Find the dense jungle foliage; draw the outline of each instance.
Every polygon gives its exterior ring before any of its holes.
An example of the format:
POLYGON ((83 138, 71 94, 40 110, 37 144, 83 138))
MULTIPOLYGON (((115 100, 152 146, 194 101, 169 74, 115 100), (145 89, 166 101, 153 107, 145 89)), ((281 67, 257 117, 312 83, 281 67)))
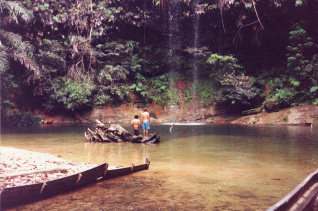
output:
POLYGON ((182 106, 190 106, 199 102, 203 106, 217 102, 222 105, 232 106, 238 111, 258 107, 268 100, 275 100, 281 108, 285 107, 312 103, 318 106, 318 0, 245 0, 103 0, 60 0, 0 0, 0 63, 1 85, 1 125, 7 125, 16 118, 37 119, 37 117, 31 117, 29 112, 39 110, 49 113, 63 113, 67 114, 85 112, 94 106, 111 104, 115 105, 140 100, 147 104, 153 103, 159 106, 167 106, 175 104, 182 106))

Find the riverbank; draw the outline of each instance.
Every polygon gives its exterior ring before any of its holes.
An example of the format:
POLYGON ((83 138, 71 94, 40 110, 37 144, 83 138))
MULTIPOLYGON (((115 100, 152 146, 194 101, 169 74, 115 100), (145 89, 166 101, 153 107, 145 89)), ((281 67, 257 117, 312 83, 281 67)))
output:
MULTIPOLYGON (((228 108, 221 109, 214 106, 198 108, 196 111, 189 109, 182 109, 177 106, 172 106, 166 109, 160 109, 153 105, 149 107, 152 123, 162 123, 185 122, 216 123, 247 124, 270 125, 268 124, 285 125, 318 125, 318 106, 310 105, 299 106, 282 109, 276 112, 265 112, 265 109, 261 109, 260 113, 243 116, 243 115, 239 113, 233 114, 228 108)), ((136 114, 138 115, 143 112, 142 108, 138 108, 128 104, 117 107, 105 106, 96 107, 84 114, 79 115, 75 115, 75 117, 69 118, 67 116, 59 115, 52 116, 42 115, 45 119, 43 123, 54 124, 64 124, 87 123, 94 123, 96 119, 100 120, 103 122, 119 123, 130 124, 130 122, 136 114)))
POLYGON ((311 126, 318 125, 318 106, 310 105, 300 106, 292 107, 280 110, 276 112, 271 112, 269 113, 265 112, 261 112, 257 114, 247 115, 248 116, 243 116, 231 122, 231 123, 236 124, 245 124, 268 125, 304 125, 311 126))
POLYGON ((1 178, 6 178, 1 180, 1 188, 32 184, 52 180, 74 174, 88 169, 97 166, 97 164, 84 163, 80 162, 72 161, 61 159, 49 154, 29 151, 14 148, 4 147, 0 147, 0 172, 1 178), (11 175, 22 174, 24 173, 28 173, 24 175, 11 177, 7 177, 6 175, 11 175), (47 171, 47 170, 51 170, 43 173, 32 174, 32 172, 47 171))

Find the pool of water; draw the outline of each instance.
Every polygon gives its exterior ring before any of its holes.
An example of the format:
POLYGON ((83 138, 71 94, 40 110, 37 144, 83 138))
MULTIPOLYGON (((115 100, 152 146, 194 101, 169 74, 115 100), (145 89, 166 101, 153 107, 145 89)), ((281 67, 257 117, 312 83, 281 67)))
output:
MULTIPOLYGON (((149 157, 151 161, 150 169, 127 176, 100 182, 73 192, 62 194, 49 199, 15 208, 21 210, 264 210, 278 201, 318 168, 318 128, 295 126, 260 126, 179 124, 175 124, 171 133, 169 131, 170 125, 151 125, 151 132, 155 132, 162 137, 160 144, 104 143, 89 143, 85 141, 84 133, 88 127, 94 130, 94 125, 57 125, 3 130, 1 136, 1 146, 7 146, 52 154, 66 159, 99 164, 106 162, 113 166, 129 166, 133 163, 139 164, 144 162, 145 158, 149 157)), ((127 129, 132 131, 128 125, 122 125, 127 129)))

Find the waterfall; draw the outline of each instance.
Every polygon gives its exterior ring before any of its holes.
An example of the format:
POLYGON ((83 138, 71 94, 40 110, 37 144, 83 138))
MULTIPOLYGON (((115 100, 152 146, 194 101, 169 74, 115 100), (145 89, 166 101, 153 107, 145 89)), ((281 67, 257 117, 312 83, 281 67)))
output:
POLYGON ((199 22, 200 16, 199 5, 199 1, 201 0, 194 0, 194 5, 193 3, 194 10, 193 23, 194 41, 194 61, 192 73, 193 73, 193 98, 194 112, 196 112, 197 108, 198 99, 197 98, 197 94, 198 76, 198 63, 197 59, 198 55, 199 39, 199 22))
MULTIPOLYGON (((182 1, 171 0, 167 2, 167 15, 168 37, 169 57, 168 61, 169 65, 169 72, 172 74, 179 72, 180 64, 179 57, 176 52, 182 48, 182 43, 181 43, 183 35, 181 25, 183 16, 182 9, 182 1)), ((193 61, 191 72, 193 77, 192 86, 192 92, 193 90, 192 97, 193 101, 192 102, 193 114, 195 115, 198 109, 198 105, 199 100, 197 98, 198 74, 199 70, 198 69, 199 64, 198 60, 199 44, 199 32, 200 10, 200 0, 194 0, 192 4, 193 15, 191 25, 192 27, 193 41, 191 45, 193 49, 193 55, 194 63, 193 61)), ((173 88, 175 81, 170 81, 169 86, 173 88)))
MULTIPOLYGON (((168 33, 169 61, 168 59, 169 65, 169 72, 172 74, 176 73, 177 70, 180 62, 178 57, 176 54, 176 50, 180 48, 181 44, 180 43, 180 5, 178 1, 176 1, 170 0, 172 1, 168 1, 168 14, 167 19, 168 29, 168 33)), ((174 86, 174 81, 171 81, 169 85, 172 89, 174 86)))

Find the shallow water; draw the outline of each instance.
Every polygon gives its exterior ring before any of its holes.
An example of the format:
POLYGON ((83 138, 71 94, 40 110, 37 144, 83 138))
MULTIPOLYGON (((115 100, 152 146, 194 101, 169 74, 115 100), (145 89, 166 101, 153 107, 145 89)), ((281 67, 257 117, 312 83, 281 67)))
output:
MULTIPOLYGON (((127 176, 100 182, 73 192, 64 194, 42 201, 18 207, 17 210, 264 210, 278 201, 318 168, 318 128, 294 126, 250 126, 228 125, 191 125, 175 124, 171 134, 169 131, 170 125, 152 125, 151 132, 156 131, 161 137, 161 144, 106 143, 86 143, 84 133, 87 127, 94 129, 93 126, 76 126, 64 125, 4 130, 1 135, 1 146, 8 146, 35 151, 49 153, 66 159, 99 164, 106 162, 113 166, 130 166, 132 162, 138 164, 143 163, 147 156, 151 161, 150 169, 127 176)), ((128 125, 124 125, 127 129, 131 130, 128 125)))

